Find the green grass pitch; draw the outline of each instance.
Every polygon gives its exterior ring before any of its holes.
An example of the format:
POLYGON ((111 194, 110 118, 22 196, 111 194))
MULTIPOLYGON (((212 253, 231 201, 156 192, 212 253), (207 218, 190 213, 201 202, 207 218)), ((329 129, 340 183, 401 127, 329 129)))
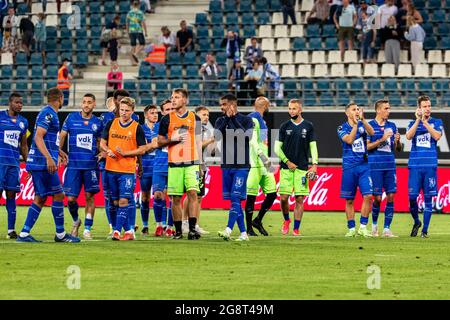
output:
MULTIPOLYGON (((271 237, 258 236, 245 243, 227 242, 217 237, 217 232, 225 227, 227 216, 225 211, 202 211, 201 225, 212 233, 197 241, 192 241, 150 237, 142 238, 139 232, 137 241, 115 242, 106 239, 108 228, 103 209, 97 209, 93 231, 94 241, 84 241, 79 244, 53 243, 54 225, 49 207, 44 209, 33 231, 33 236, 45 242, 40 244, 25 244, 6 239, 6 213, 3 206, 0 218, 1 233, 0 248, 0 299, 283 299, 450 299, 450 215, 433 215, 428 239, 408 237, 412 223, 409 214, 397 214, 394 218, 392 230, 401 237, 394 239, 384 239, 344 238, 346 223, 344 213, 305 212, 301 228, 302 237, 282 236, 280 230, 282 220, 280 212, 269 212, 264 220, 271 237), (71 277, 67 267, 75 265, 80 268, 80 289, 69 289, 67 284, 71 277), (371 272, 370 266, 380 269, 379 275, 371 272)), ((17 230, 22 227, 26 214, 27 207, 18 207, 17 230)), ((66 211, 66 230, 70 230, 71 220, 66 211)), ((140 222, 139 210, 136 221, 140 222)), ((380 226, 384 215, 380 215, 380 226)), ((237 237, 237 226, 233 233, 237 237)))

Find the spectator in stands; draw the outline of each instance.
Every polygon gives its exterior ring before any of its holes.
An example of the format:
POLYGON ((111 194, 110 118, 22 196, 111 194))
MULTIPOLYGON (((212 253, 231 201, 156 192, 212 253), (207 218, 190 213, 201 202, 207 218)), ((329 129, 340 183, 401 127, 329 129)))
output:
POLYGON ((167 26, 163 26, 161 29, 162 34, 160 35, 159 39, 159 43, 162 43, 166 48, 168 52, 172 50, 176 49, 177 44, 176 39, 176 35, 170 31, 170 30, 167 26))
MULTIPOLYGON (((59 14, 61 11, 61 0, 56 0, 57 6, 57 10, 59 14)), ((67 2, 67 0, 62 0, 65 2, 67 2)))
POLYGON ((336 11, 339 6, 342 6, 342 0, 331 0, 330 3, 329 24, 334 24, 334 15, 336 11))
POLYGON ((358 35, 358 39, 361 44, 361 57, 364 63, 373 62, 374 49, 375 45, 376 35, 376 28, 370 28, 369 23, 369 16, 366 11, 361 11, 361 19, 360 24, 356 27, 361 31, 358 35))
POLYGON ((261 78, 263 74, 263 68, 258 59, 255 59, 254 64, 253 62, 253 67, 248 73, 245 77, 244 79, 247 83, 247 87, 249 91, 250 98, 253 100, 257 98, 258 96, 263 95, 264 95, 264 87, 257 88, 257 85, 261 78))
POLYGON ((111 65, 111 69, 108 73, 107 76, 107 80, 106 89, 108 98, 112 96, 114 91, 122 89, 123 81, 123 73, 120 71, 119 66, 117 62, 112 62, 111 65))
POLYGON ((385 0, 385 4, 379 7, 380 21, 380 28, 384 28, 387 24, 388 20, 391 16, 396 16, 398 12, 398 8, 394 4, 394 0, 385 0))
POLYGON ((215 56, 211 53, 206 54, 206 61, 201 67, 199 72, 203 79, 203 104, 210 106, 217 104, 218 91, 217 93, 218 83, 218 76, 221 71, 221 67, 215 62, 215 56))
POLYGON ((34 25, 32 21, 27 17, 23 17, 20 21, 19 27, 21 34, 21 46, 23 50, 24 50, 28 57, 30 57, 30 47, 32 43, 34 36, 34 25))
POLYGON ((291 19, 293 25, 297 24, 296 20, 295 11, 295 0, 280 0, 280 4, 282 5, 283 19, 283 24, 287 25, 288 23, 288 15, 291 19))
POLYGON ((416 23, 421 24, 423 23, 423 18, 419 10, 417 10, 413 3, 410 3, 407 8, 407 16, 413 16, 415 20, 416 23))
POLYGON ((252 69, 255 59, 259 59, 263 56, 262 51, 258 44, 257 38, 253 37, 251 39, 251 44, 246 48, 245 52, 246 68, 246 72, 247 72, 252 69))
POLYGON ((257 89, 261 89, 265 90, 270 89, 269 94, 273 92, 277 99, 282 99, 284 95, 283 92, 283 86, 281 83, 281 79, 280 75, 273 65, 270 64, 265 57, 261 57, 260 63, 262 66, 263 72, 261 77, 257 84, 257 89))
POLYGON ((417 22, 414 16, 410 15, 407 19, 407 23, 408 31, 405 32, 404 37, 410 41, 411 62, 415 70, 416 65, 422 63, 420 61, 423 51, 423 43, 426 35, 424 30, 417 22))
POLYGON ((41 0, 43 12, 46 12, 47 0, 41 0))
POLYGON ((141 5, 144 4, 146 9, 145 12, 148 13, 154 13, 154 11, 151 7, 151 5, 150 0, 140 0, 141 5))
POLYGON ((341 55, 341 60, 344 60, 345 46, 345 40, 348 40, 348 49, 353 51, 353 38, 354 28, 356 24, 357 20, 356 10, 355 10, 354 6, 349 3, 349 0, 342 0, 342 6, 338 7, 334 15, 334 22, 338 31, 339 48, 341 55))
POLYGON ((71 64, 71 61, 67 58, 65 58, 62 65, 58 71, 58 82, 57 86, 63 93, 64 97, 64 101, 63 106, 67 106, 69 102, 70 94, 71 80, 73 79, 73 75, 70 72, 69 68, 71 64))
POLYGON ((112 92, 110 97, 108 93, 108 98, 106 99, 105 104, 106 107, 109 112, 114 112, 116 110, 116 106, 114 101, 113 92, 112 92))
POLYGON ((362 29, 362 16, 364 12, 368 18, 369 17, 375 13, 375 11, 374 7, 368 5, 366 0, 361 0, 359 3, 360 5, 357 10, 357 29, 362 29))
POLYGON ((247 84, 244 80, 245 76, 245 72, 240 60, 235 61, 230 73, 228 76, 229 82, 229 88, 238 99, 238 105, 243 106, 245 105, 245 101, 247 97, 247 91, 246 93, 247 88, 246 84, 247 84))
POLYGON ((5 31, 7 30, 10 31, 10 35, 14 38, 18 37, 17 36, 17 29, 19 25, 19 20, 17 16, 16 17, 14 8, 10 7, 8 10, 8 15, 3 18, 3 22, 2 24, 5 31))
POLYGON ((222 40, 221 47, 225 47, 226 48, 226 52, 227 60, 226 59, 227 74, 229 74, 233 66, 234 62, 235 61, 240 59, 240 48, 242 44, 243 46, 243 40, 239 37, 238 33, 232 31, 228 31, 227 36, 227 37, 222 40))
POLYGON ((178 52, 183 54, 186 52, 192 51, 193 49, 193 32, 187 28, 187 24, 185 20, 180 21, 180 27, 181 29, 177 32, 176 37, 176 44, 177 50, 178 52))
POLYGON ((108 49, 108 44, 111 37, 111 32, 118 29, 118 28, 120 24, 120 16, 116 15, 112 21, 107 22, 105 26, 102 30, 101 38, 100 41, 100 45, 102 48, 102 53, 101 64, 105 66, 107 65, 106 62, 106 56, 108 49))
POLYGON ((134 0, 133 4, 133 8, 128 12, 126 20, 127 20, 126 29, 129 34, 131 46, 131 56, 133 60, 133 65, 137 65, 139 61, 138 59, 138 55, 145 45, 145 37, 147 37, 147 31, 144 14, 139 8, 139 1, 134 0), (136 43, 139 42, 139 45, 136 43))
POLYGON ((115 29, 111 31, 111 35, 110 39, 108 43, 108 49, 110 56, 111 63, 117 62, 118 55, 118 51, 120 47, 120 43, 118 38, 117 31, 116 29, 115 29))
POLYGON ((35 33, 34 33, 36 45, 36 51, 42 53, 43 59, 45 55, 45 46, 47 34, 46 32, 45 17, 44 13, 39 13, 38 15, 38 19, 35 25, 35 33))
POLYGON ((11 53, 13 58, 14 56, 15 58, 17 48, 16 43, 16 38, 11 36, 11 31, 5 29, 4 33, 3 34, 3 38, 2 53, 11 53))
POLYGON ((147 54, 147 56, 144 60, 149 63, 152 67, 155 67, 160 66, 165 64, 166 54, 166 48, 164 44, 159 44, 151 43, 145 47, 144 50, 147 54))
POLYGON ((322 29, 323 25, 328 23, 329 21, 330 10, 330 6, 327 0, 316 0, 313 6, 311 11, 308 14, 307 19, 307 23, 310 24, 320 24, 320 25, 322 29))
POLYGON ((397 24, 395 16, 390 16, 386 26, 380 30, 381 42, 384 46, 386 63, 395 64, 396 72, 400 63, 400 38, 401 30, 397 24))

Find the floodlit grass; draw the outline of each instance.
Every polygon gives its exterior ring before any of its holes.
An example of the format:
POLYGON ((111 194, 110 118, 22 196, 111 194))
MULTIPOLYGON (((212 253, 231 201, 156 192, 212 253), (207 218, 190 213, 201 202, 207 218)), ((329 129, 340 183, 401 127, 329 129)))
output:
MULTIPOLYGON (((45 242, 38 244, 25 244, 6 239, 6 213, 2 207, 0 251, 0 299, 283 299, 450 299, 450 216, 436 214, 432 218, 429 239, 409 238, 412 220, 408 214, 399 214, 394 217, 393 231, 401 237, 393 239, 344 238, 346 223, 344 213, 330 213, 306 212, 301 227, 302 237, 282 236, 280 230, 282 220, 280 212, 268 212, 264 222, 271 236, 267 237, 259 236, 246 243, 226 242, 217 237, 217 231, 225 227, 227 215, 224 211, 202 211, 201 225, 212 233, 197 241, 179 240, 139 236, 136 241, 114 242, 106 239, 108 228, 103 209, 97 210, 93 231, 94 241, 84 241, 80 244, 54 243, 54 222, 49 208, 44 209, 33 231, 33 236, 45 242), (68 267, 73 265, 80 267, 80 289, 68 290, 67 279, 72 284, 68 267), (376 284, 373 280, 374 274, 368 272, 368 266, 380 267, 380 289, 369 289, 366 283, 376 284)), ((27 208, 21 206, 18 210, 17 231, 21 228, 25 218, 27 208)), ((71 220, 66 212, 66 230, 70 230, 71 220)), ((380 227, 384 218, 380 215, 380 227)), ((236 225, 234 236, 238 235, 236 225)))

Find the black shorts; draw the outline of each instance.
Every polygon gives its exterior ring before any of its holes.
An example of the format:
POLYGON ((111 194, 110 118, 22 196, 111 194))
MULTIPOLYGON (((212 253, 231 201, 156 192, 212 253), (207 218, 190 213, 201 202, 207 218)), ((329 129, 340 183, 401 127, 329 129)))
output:
POLYGON ((205 178, 206 172, 201 178, 199 182, 199 192, 197 194, 198 196, 203 197, 205 194, 205 178))
POLYGON ((32 44, 33 38, 34 37, 33 32, 29 31, 27 31, 23 34, 22 39, 22 43, 26 46, 30 46, 32 44))
POLYGON ((108 48, 108 42, 106 41, 101 41, 100 43, 100 47, 103 48, 108 48))
POLYGON ((145 45, 145 39, 143 33, 129 33, 130 41, 132 47, 136 46, 137 42, 138 41, 141 46, 145 45))

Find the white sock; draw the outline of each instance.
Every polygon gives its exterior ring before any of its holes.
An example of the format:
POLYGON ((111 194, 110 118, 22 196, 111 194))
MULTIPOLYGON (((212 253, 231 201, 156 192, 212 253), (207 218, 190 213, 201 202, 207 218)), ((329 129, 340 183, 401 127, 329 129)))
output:
POLYGON ((157 222, 157 226, 162 226, 162 222, 157 222))
POLYGON ((390 229, 389 228, 385 228, 384 227, 383 232, 390 232, 390 229))
POLYGON ((92 214, 88 213, 86 215, 86 219, 91 219, 92 221, 92 214))
POLYGON ((19 236, 22 237, 27 237, 29 234, 30 233, 24 232, 20 232, 19 236))
POLYGON ((16 230, 12 229, 8 229, 8 233, 10 233, 16 230))
POLYGON ((377 224, 372 224, 372 230, 377 230, 378 229, 377 224))
POLYGON ((362 224, 360 224, 360 229, 365 229, 366 227, 366 225, 362 224))
POLYGON ((241 232, 241 237, 247 237, 247 232, 243 231, 245 232, 241 232))
POLYGON ((225 231, 229 236, 231 234, 232 230, 228 227, 227 228, 226 226, 225 231))
POLYGON ((354 231, 355 230, 354 226, 353 228, 349 228, 349 231, 354 231))
POLYGON ((57 238, 60 239, 64 238, 64 237, 66 234, 66 232, 62 232, 64 233, 56 233, 57 238))

